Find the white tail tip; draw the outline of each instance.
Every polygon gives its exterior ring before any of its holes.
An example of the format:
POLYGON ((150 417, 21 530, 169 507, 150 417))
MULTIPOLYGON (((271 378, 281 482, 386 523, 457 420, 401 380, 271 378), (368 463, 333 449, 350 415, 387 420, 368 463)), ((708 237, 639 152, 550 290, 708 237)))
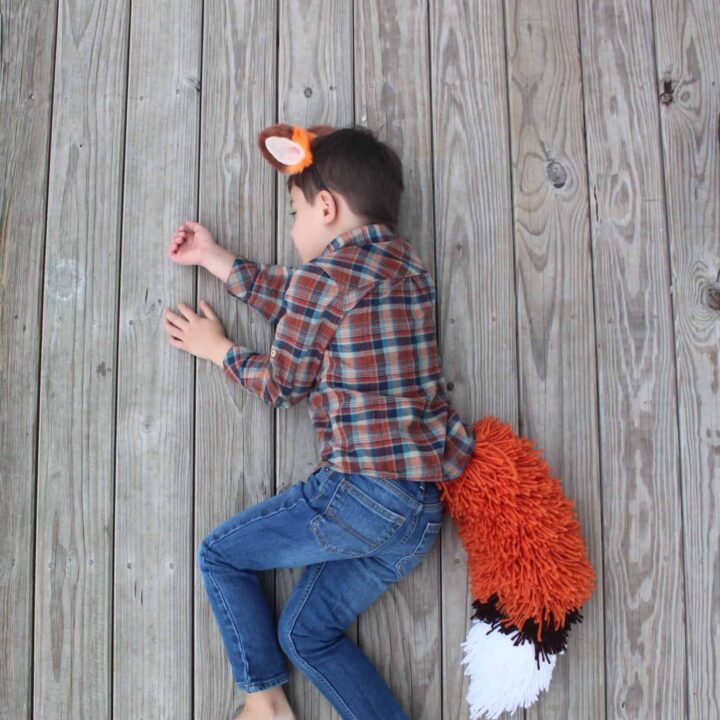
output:
POLYGON ((475 618, 462 645, 464 652, 462 663, 465 667, 464 674, 470 677, 467 699, 470 709, 470 720, 477 720, 485 716, 494 720, 504 712, 513 712, 518 708, 527 708, 536 701, 540 692, 548 689, 556 659, 556 655, 550 655, 546 661, 541 656, 539 670, 536 663, 534 643, 526 642, 517 646, 513 644, 512 635, 506 635, 497 628, 488 634, 491 625, 475 618))

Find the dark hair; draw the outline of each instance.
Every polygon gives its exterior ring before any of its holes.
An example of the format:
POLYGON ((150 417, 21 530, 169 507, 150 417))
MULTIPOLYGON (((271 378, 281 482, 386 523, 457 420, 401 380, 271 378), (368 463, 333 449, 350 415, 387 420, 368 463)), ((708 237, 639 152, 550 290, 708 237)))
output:
POLYGON ((298 186, 309 204, 313 204, 320 190, 329 189, 341 194, 352 211, 369 222, 384 223, 396 230, 399 212, 400 197, 404 189, 402 163, 397 153, 390 146, 378 140, 374 132, 363 126, 353 124, 313 138, 310 145, 314 163, 298 173, 290 175, 287 181, 288 192, 294 186, 298 186))

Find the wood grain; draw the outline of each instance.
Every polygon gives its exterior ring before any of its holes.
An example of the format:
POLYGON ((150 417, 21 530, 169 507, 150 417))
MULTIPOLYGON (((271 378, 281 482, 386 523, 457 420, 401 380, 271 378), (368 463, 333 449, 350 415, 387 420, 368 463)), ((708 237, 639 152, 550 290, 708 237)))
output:
POLYGON ((651 15, 649 3, 580 1, 582 55, 590 190, 601 445, 606 661, 606 704, 608 717, 633 719, 638 717, 681 718, 686 714, 684 597, 681 545, 681 502, 677 464, 679 450, 671 310, 668 289, 669 270, 665 226, 651 15))
POLYGON ((716 581, 720 574, 720 521, 716 510, 720 502, 720 385, 719 381, 720 317, 720 170, 720 18, 717 3, 710 0, 677 1, 661 0, 653 5, 657 63, 656 78, 659 95, 669 82, 670 97, 660 104, 660 113, 671 273, 669 291, 672 299, 677 367, 682 493, 685 593, 687 625, 687 711, 690 718, 720 717, 720 590, 716 581))
MULTIPOLYGON (((273 211, 274 177, 254 144, 257 131, 275 121, 277 8, 273 2, 238 3, 224 2, 204 4, 201 99, 202 111, 199 186, 199 222, 209 228, 219 244, 235 253, 262 262, 274 262, 275 250, 273 211)), ((274 494, 274 455, 273 410, 224 375, 214 363, 198 362, 195 409, 195 502, 196 524, 193 544, 195 580, 194 718, 232 717, 246 695, 234 683, 231 666, 199 575, 197 554, 201 541, 213 528, 248 507, 274 494)), ((198 299, 205 299, 221 318, 227 335, 241 345, 266 352, 271 342, 274 330, 252 309, 224 291, 223 283, 202 268, 198 270, 198 299)), ((274 586, 272 573, 263 574, 264 589, 271 595, 274 586)))
POLYGON ((53 104, 53 72, 57 17, 55 2, 0 1, 0 168, 3 176, 0 185, 0 504, 0 667, 0 719, 9 720, 32 715, 34 672, 34 592, 46 590, 47 565, 41 567, 36 578, 34 537, 36 530, 37 435, 41 419, 38 407, 40 388, 38 381, 42 352, 43 259, 45 250, 51 120, 53 104))
MULTIPOLYGON (((433 184, 438 332, 444 375, 451 399, 467 427, 489 413, 518 428, 518 408, 514 265, 506 68, 503 6, 499 3, 430 2, 430 41, 433 142, 433 184)), ((461 645, 470 626, 472 596, 469 590, 466 555, 451 519, 447 515, 441 538, 442 585, 441 590, 442 616, 443 718, 467 718, 468 677, 463 674, 461 645)))
MULTIPOLYGON (((242 702, 197 572, 198 543, 221 521, 307 477, 319 457, 305 404, 278 413, 224 377, 217 367, 171 348, 161 322, 164 309, 206 298, 239 344, 267 349, 274 330, 204 270, 174 265, 165 254, 172 231, 184 219, 199 219, 226 248, 261 261, 299 264, 290 236, 286 183, 261 157, 254 140, 259 129, 275 122, 368 125, 400 152, 406 171, 400 226, 436 279, 438 340, 450 398, 467 424, 492 413, 537 442, 575 503, 599 583, 547 692, 525 717, 708 718, 718 714, 720 687, 718 469, 718 314, 720 307, 720 18, 713 0, 572 0, 468 2, 427 0, 84 3, 0 0, 0 465, 3 512, 0 521, 0 718, 231 718, 242 702)), ((449 517, 437 545, 414 572, 392 587, 349 628, 412 718, 455 720, 468 717, 462 647, 472 614, 465 554, 449 517)), ((319 690, 290 662, 289 698, 298 719, 340 717, 319 690)), ((267 572, 263 579, 278 616, 304 568, 267 572)))
POLYGON ((541 5, 527 0, 512 0, 507 5, 507 30, 510 77, 510 106, 515 237, 518 287, 518 353, 520 368, 520 426, 522 434, 534 440, 561 481, 565 494, 573 499, 597 578, 595 594, 582 609, 584 623, 571 629, 567 654, 558 658, 549 692, 540 695, 540 702, 526 713, 530 717, 604 718, 604 652, 602 586, 602 540, 592 282, 579 32, 575 4, 569 0, 549 0, 541 5))
POLYGON ((174 265, 167 257, 167 245, 176 226, 197 213, 201 38, 201 6, 191 0, 165 1, 132 4, 130 34, 119 304, 115 537, 112 709, 115 717, 140 718, 158 717, 187 718, 192 715, 192 676, 193 482, 194 358, 171 346, 163 326, 164 312, 168 307, 179 313, 179 301, 194 307, 195 270, 174 265))

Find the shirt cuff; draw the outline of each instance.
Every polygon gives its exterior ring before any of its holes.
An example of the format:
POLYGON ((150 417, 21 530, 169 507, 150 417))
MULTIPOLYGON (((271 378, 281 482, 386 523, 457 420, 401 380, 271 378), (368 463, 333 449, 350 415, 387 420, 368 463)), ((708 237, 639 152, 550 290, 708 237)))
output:
POLYGON ((239 378, 236 369, 240 363, 243 355, 257 354, 257 353, 244 346, 234 344, 229 347, 223 359, 223 370, 226 376, 236 382, 239 382, 239 378))
POLYGON ((238 298, 243 301, 248 295, 253 283, 255 263, 241 256, 236 256, 231 267, 231 271, 224 284, 225 291, 238 298))

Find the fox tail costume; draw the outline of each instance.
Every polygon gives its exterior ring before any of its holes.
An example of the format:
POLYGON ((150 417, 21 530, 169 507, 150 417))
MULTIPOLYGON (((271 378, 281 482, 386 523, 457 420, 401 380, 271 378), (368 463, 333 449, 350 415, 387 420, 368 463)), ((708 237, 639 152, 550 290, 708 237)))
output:
MULTIPOLYGON (((549 686, 557 655, 565 652, 570 625, 582 621, 581 608, 594 591, 595 577, 573 508, 575 503, 565 496, 559 482, 530 440, 517 436, 510 426, 489 415, 473 423, 474 445, 471 458, 462 473, 453 480, 436 483, 444 505, 457 529, 467 556, 469 580, 473 598, 470 630, 462 645, 464 674, 470 677, 467 699, 472 720, 487 716, 494 720, 503 712, 530 707, 549 686)), ((327 189, 312 158, 312 139, 336 130, 323 124, 306 128, 281 123, 264 129, 257 138, 262 155, 277 171, 292 175, 310 167, 320 189, 327 189)))

